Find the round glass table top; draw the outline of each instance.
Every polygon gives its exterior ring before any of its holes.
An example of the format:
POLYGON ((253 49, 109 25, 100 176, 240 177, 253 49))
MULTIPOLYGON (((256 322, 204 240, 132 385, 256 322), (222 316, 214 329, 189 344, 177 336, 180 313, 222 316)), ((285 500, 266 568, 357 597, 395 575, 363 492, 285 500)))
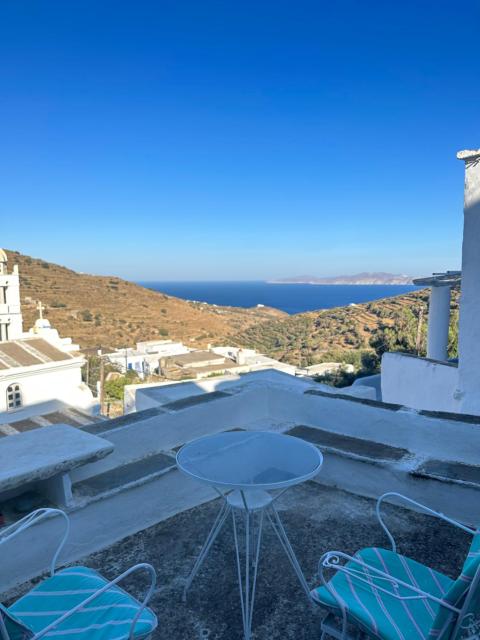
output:
POLYGON ((315 476, 320 470, 323 460, 321 452, 313 445, 299 438, 272 432, 258 431, 254 432, 228 432, 206 436, 184 445, 177 454, 177 467, 186 474, 209 485, 240 489, 278 489, 301 483, 315 476))

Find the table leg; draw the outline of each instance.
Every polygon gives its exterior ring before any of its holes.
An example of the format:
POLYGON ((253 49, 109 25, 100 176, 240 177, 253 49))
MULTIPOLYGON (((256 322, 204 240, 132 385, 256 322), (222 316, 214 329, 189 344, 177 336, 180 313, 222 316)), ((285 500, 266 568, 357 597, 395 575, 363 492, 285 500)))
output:
POLYGON ((272 503, 267 511, 267 517, 281 544, 298 578, 300 583, 310 601, 310 590, 307 583, 295 554, 287 535, 285 529, 278 513, 273 503, 272 503))
POLYGON ((250 640, 254 606, 260 549, 263 527, 264 513, 263 509, 259 511, 258 522, 257 526, 255 522, 254 511, 244 510, 236 510, 245 515, 245 569, 243 573, 242 568, 239 537, 235 510, 232 510, 232 517, 236 557, 243 625, 244 629, 244 636, 245 640, 250 640))
POLYGON ((223 503, 198 557, 197 558, 191 572, 186 581, 183 592, 183 601, 186 601, 187 592, 205 559, 211 547, 221 530, 231 510, 231 508, 225 500, 223 503))

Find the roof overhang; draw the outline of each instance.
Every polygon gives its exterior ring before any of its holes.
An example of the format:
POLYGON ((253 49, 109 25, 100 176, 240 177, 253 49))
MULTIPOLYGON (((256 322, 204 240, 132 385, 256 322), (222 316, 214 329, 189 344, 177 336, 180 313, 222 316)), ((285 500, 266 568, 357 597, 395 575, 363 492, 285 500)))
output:
POLYGON ((453 287, 461 285, 461 271, 447 271, 442 273, 435 273, 431 276, 413 279, 413 283, 418 286, 444 286, 453 287))

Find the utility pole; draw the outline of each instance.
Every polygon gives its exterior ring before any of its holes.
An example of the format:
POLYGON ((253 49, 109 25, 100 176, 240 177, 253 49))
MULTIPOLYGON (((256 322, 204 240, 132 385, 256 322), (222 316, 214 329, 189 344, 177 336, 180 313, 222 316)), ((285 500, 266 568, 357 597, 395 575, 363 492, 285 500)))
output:
POLYGON ((417 355, 419 355, 421 349, 422 327, 423 322, 424 308, 422 304, 419 309, 418 321, 416 337, 416 342, 415 346, 417 355))
POLYGON ((100 399, 100 415, 103 415, 104 403, 104 394, 105 396, 104 389, 104 360, 102 356, 102 349, 98 349, 98 354, 100 358, 100 372, 99 381, 100 387, 99 391, 100 399))

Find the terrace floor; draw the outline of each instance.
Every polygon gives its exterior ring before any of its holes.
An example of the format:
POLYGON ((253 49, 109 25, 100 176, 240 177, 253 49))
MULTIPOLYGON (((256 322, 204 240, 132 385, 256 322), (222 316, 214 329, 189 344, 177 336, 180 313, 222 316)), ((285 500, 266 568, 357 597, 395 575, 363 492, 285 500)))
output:
MULTIPOLYGON (((110 579, 135 563, 145 561, 151 563, 158 571, 158 587, 151 604, 159 618, 159 627, 154 635, 155 640, 241 640, 243 636, 231 526, 225 527, 192 586, 186 603, 181 602, 183 584, 204 541, 219 507, 216 500, 180 514, 115 544, 109 548, 85 558, 82 563, 97 569, 110 579)), ((335 549, 351 553, 366 546, 388 546, 388 542, 374 515, 375 501, 310 482, 291 489, 279 499, 277 506, 308 582, 313 587, 316 583, 317 562, 324 551, 335 549)), ((253 627, 254 637, 258 640, 318 640, 320 622, 325 612, 308 602, 273 532, 266 524, 262 546, 253 627)), ((397 540, 400 552, 454 577, 459 570, 467 550, 468 536, 439 520, 385 504, 388 523, 397 540)), ((125 583, 125 587, 138 596, 142 590, 143 578, 139 576, 125 583)))

